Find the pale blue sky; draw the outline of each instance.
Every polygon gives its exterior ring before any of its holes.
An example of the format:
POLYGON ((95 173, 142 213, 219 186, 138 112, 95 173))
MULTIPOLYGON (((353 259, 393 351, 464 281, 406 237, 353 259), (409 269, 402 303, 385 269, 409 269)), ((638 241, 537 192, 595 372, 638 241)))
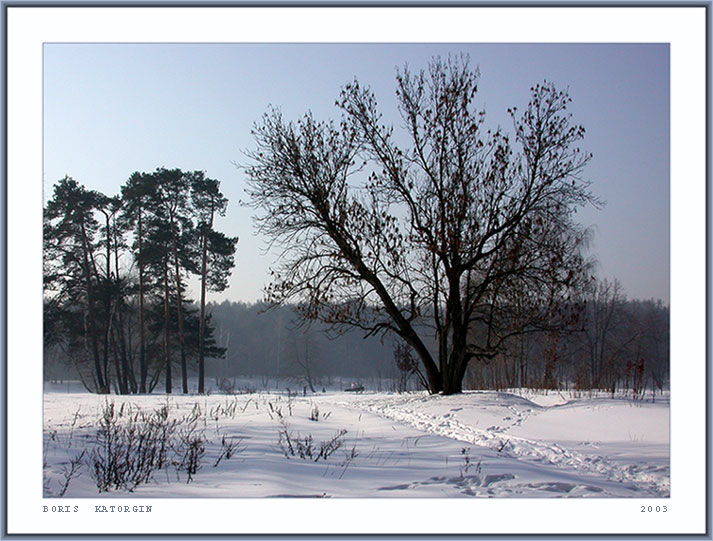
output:
POLYGON ((584 147, 595 155, 586 172, 595 193, 608 203, 602 211, 588 210, 577 214, 584 225, 597 227, 592 252, 600 259, 599 276, 619 279, 630 298, 658 298, 669 302, 669 47, 663 44, 177 44, 138 45, 48 44, 44 45, 44 198, 50 197, 53 183, 66 175, 107 194, 115 194, 133 171, 152 171, 158 167, 202 170, 221 181, 221 188, 230 201, 227 216, 216 225, 227 234, 240 236, 233 276, 225 297, 232 300, 258 300, 275 256, 263 254, 264 240, 254 236, 250 210, 237 204, 244 197, 244 173, 232 164, 246 160, 241 152, 254 146, 249 130, 271 103, 280 106, 288 120, 311 109, 317 118, 338 117, 334 102, 342 85, 356 77, 373 88, 385 114, 396 122, 394 72, 406 62, 414 69, 424 68, 431 56, 464 52, 481 71, 480 102, 487 112, 488 124, 510 128, 506 108, 527 105, 530 86, 546 79, 571 90, 573 119, 587 129, 584 147))

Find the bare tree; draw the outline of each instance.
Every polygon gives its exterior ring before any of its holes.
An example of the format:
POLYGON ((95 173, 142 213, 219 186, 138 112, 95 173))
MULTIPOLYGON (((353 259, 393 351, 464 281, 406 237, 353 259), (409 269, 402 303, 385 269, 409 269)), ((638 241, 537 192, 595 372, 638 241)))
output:
MULTIPOLYGON (((617 331, 623 326, 623 309, 625 298, 618 280, 612 281, 604 280, 592 284, 589 294, 589 300, 586 313, 586 323, 584 327, 584 337, 587 345, 591 380, 590 383, 592 388, 615 385, 617 376, 614 372, 617 365, 617 355, 622 353, 624 345, 617 335, 617 331)), ((633 339, 629 337, 627 341, 633 339)))
POLYGON ((511 110, 514 127, 514 145, 503 131, 485 129, 485 113, 475 106, 479 73, 469 68, 467 58, 433 59, 427 72, 412 74, 407 67, 397 73, 397 99, 405 133, 395 133, 380 114, 374 94, 355 80, 344 87, 337 102, 343 114, 340 123, 316 121, 309 113, 296 122, 286 122, 278 109, 272 109, 252 131, 258 147, 247 154, 252 162, 246 169, 253 206, 264 211, 256 218, 259 229, 284 251, 267 292, 268 301, 279 303, 299 299, 303 316, 332 324, 335 328, 356 327, 368 334, 395 333, 414 350, 423 365, 430 392, 459 393, 470 360, 491 358, 501 351, 510 332, 502 332, 501 322, 514 296, 525 296, 530 305, 541 307, 550 315, 567 307, 569 293, 579 282, 587 266, 580 249, 586 234, 572 221, 576 207, 597 202, 580 175, 590 156, 577 148, 585 130, 570 123, 568 95, 548 83, 531 88, 532 97, 523 115, 511 110), (485 333, 469 332, 476 322, 485 327, 485 333))
POLYGON ((314 342, 312 333, 310 329, 306 329, 301 332, 293 331, 294 361, 299 369, 302 377, 309 387, 312 393, 316 393, 315 384, 315 379, 318 368, 318 356, 317 347, 314 342))
POLYGON ((410 347, 403 342, 396 342, 393 353, 394 359, 394 363, 398 371, 396 383, 396 389, 398 393, 406 392, 408 388, 408 383, 411 376, 415 375, 423 388, 428 388, 428 384, 420 371, 417 360, 414 356, 410 347))

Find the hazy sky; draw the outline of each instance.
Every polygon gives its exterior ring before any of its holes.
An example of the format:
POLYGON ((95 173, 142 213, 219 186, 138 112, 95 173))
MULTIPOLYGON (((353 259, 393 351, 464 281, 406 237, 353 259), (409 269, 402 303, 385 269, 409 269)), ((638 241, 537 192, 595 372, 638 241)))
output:
POLYGON ((254 146, 249 130, 271 104, 279 106, 288 120, 311 110, 317 118, 337 118, 339 113, 334 104, 342 85, 356 77, 375 91, 384 114, 398 124, 394 95, 396 67, 424 68, 432 56, 464 52, 481 71, 480 104, 487 112, 488 125, 511 128, 506 108, 526 106, 531 86, 545 79, 571 91, 573 120, 587 129, 583 147, 595 155, 584 175, 592 181, 593 192, 607 203, 603 210, 588 209, 577 214, 583 225, 596 227, 592 251, 599 261, 599 277, 618 278, 630 298, 658 298, 669 302, 669 49, 667 44, 226 44, 96 45, 45 44, 44 49, 44 199, 51 196, 53 183, 67 175, 108 195, 115 194, 133 171, 152 171, 159 167, 201 170, 221 181, 221 188, 230 201, 227 216, 216 224, 222 232, 240 237, 233 274, 225 299, 253 301, 260 299, 274 255, 264 254, 265 240, 254 235, 251 210, 238 204, 245 199, 245 174, 233 164, 245 162, 243 151, 254 146))

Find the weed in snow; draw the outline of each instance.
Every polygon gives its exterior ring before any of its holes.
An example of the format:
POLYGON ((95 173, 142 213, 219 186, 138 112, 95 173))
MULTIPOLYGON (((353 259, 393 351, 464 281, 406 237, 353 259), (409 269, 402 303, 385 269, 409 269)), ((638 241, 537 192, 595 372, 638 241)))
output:
POLYGON ((87 450, 83 450, 80 455, 71 459, 69 465, 63 466, 63 474, 64 480, 58 494, 59 497, 63 497, 67 490, 72 479, 78 476, 81 464, 87 450))
MULTIPOLYGON (((117 410, 112 402, 106 402, 100 417, 95 446, 89 453, 89 469, 99 491, 118 490, 134 491, 137 486, 150 482, 157 471, 164 470, 174 469, 178 478, 180 472, 185 472, 187 484, 191 482, 201 466, 209 441, 205 434, 207 423, 206 406, 203 410, 198 402, 194 403, 192 410, 181 418, 171 418, 168 402, 150 413, 145 413, 136 406, 124 405, 117 410)), ((228 459, 242 450, 239 446, 240 438, 236 441, 223 436, 221 449, 214 468, 224 459, 228 459)), ((220 405, 209 412, 210 417, 216 419, 216 434, 220 431, 217 422, 221 417, 233 417, 237 409, 237 401, 226 401, 225 405, 220 405)))
POLYGON ((245 447, 240 447, 240 443, 242 442, 242 438, 234 439, 230 439, 223 435, 221 442, 221 450, 217 459, 214 465, 216 468, 223 459, 229 459, 233 456, 243 451, 245 447))
POLYGON ((298 457, 305 460, 319 461, 321 459, 325 460, 342 446, 344 442, 344 437, 347 433, 347 429, 341 429, 329 440, 320 442, 318 447, 311 433, 306 436, 295 434, 290 431, 283 417, 281 420, 281 427, 278 431, 278 443, 285 457, 298 457))
MULTIPOLYGON (((309 420, 316 422, 320 420, 320 411, 317 404, 313 404, 313 406, 310 413, 309 420)), ((321 419, 326 420, 331 415, 331 411, 321 414, 321 419)))
POLYGON ((476 464, 472 461, 469 454, 470 448, 461 448, 461 455, 463 456, 464 464, 460 470, 460 477, 464 479, 468 472, 472 468, 474 468, 475 472, 479 477, 482 471, 482 465, 481 467, 482 460, 479 460, 476 464))

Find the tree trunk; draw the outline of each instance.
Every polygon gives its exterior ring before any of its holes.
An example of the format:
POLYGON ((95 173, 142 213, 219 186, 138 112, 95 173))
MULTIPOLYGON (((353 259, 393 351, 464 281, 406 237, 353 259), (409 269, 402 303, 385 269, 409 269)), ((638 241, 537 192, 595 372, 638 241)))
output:
POLYGON ((118 312, 118 324, 116 327, 116 333, 115 342, 117 342, 117 347, 121 356, 122 370, 125 375, 128 386, 132 394, 136 394, 138 390, 134 364, 130 354, 131 348, 130 339, 127 337, 125 327, 126 323, 121 311, 118 312))
POLYGON ((126 337, 124 333, 122 319, 120 316, 119 325, 112 330, 112 335, 117 358, 117 363, 121 363, 121 372, 123 376, 122 386, 125 390, 125 394, 135 394, 138 389, 133 368, 129 359, 129 354, 126 345, 126 337))
POLYGON ((124 383, 127 389, 127 393, 136 394, 138 389, 135 374, 134 364, 129 352, 130 350, 130 343, 127 347, 127 339, 125 329, 125 325, 123 305, 123 291, 118 288, 120 284, 119 251, 119 245, 118 230, 114 221, 114 269, 117 286, 117 295, 116 316, 118 319, 118 324, 112 330, 115 345, 121 357, 122 369, 125 379, 124 383))
POLYGON ((88 358, 89 356, 89 347, 88 342, 91 341, 92 345, 92 350, 94 362, 95 375, 94 379, 96 384, 94 391, 100 394, 105 394, 107 393, 102 372, 96 337, 94 331, 93 325, 89 322, 93 320, 91 308, 89 306, 90 301, 87 298, 87 305, 84 310, 83 322, 85 335, 84 339, 85 351, 88 358))
POLYGON ((142 243, 143 239, 142 222, 142 217, 141 208, 139 208, 138 221, 138 240, 139 262, 139 326, 140 332, 139 361, 140 379, 139 392, 143 394, 147 392, 147 383, 148 369, 146 360, 145 347, 146 340, 145 338, 144 315, 144 271, 142 253, 142 243))
MULTIPOLYGON (((440 394, 443 390, 443 378, 441 373, 432 361, 429 363, 425 362, 424 358, 419 352, 419 357, 421 360, 426 372, 426 377, 428 384, 428 390, 430 394, 440 394)), ((411 345, 413 346, 410 342, 406 341, 411 345)))
POLYGON ((443 383, 443 387, 442 394, 447 395, 457 394, 462 392, 462 382, 456 376, 450 375, 445 377, 443 383))
POLYGON ((85 330, 89 333, 92 345, 97 385, 97 392, 101 394, 109 394, 108 378, 102 369, 100 358, 97 334, 95 324, 96 319, 93 308, 93 291, 91 277, 91 272, 89 264, 88 244, 86 232, 82 223, 83 257, 83 263, 85 274, 87 304, 86 309, 85 330))
POLYGON ((166 370, 166 383, 165 392, 170 395, 172 391, 172 382, 171 365, 169 345, 170 329, 169 295, 170 294, 168 280, 168 265, 166 261, 164 268, 164 347, 164 358, 166 370))
POLYGON ((105 309, 105 321, 103 343, 104 348, 103 353, 104 373, 109 380, 109 350, 111 327, 112 312, 111 283, 111 265, 110 220, 108 214, 106 215, 106 266, 105 270, 106 276, 105 281, 105 285, 103 293, 105 309))
POLYGON ((198 390, 199 394, 205 394, 205 371, 204 348, 205 324, 205 308, 207 272, 207 231, 205 231, 202 240, 201 284, 200 312, 199 327, 199 356, 198 360, 199 376, 198 390))
POLYGON ((117 385, 119 392, 119 394, 124 395, 128 394, 128 385, 127 376, 125 368, 125 365, 120 358, 119 349, 116 340, 115 332, 112 331, 114 358, 117 385))
POLYGON ((175 229, 174 229, 172 241, 172 247, 174 259, 177 305, 176 305, 178 325, 179 344, 182 378, 182 388, 183 394, 188 394, 187 360, 186 359, 184 339, 184 331, 182 307, 182 301, 181 290, 182 286, 180 276, 180 265, 178 256, 175 229))

